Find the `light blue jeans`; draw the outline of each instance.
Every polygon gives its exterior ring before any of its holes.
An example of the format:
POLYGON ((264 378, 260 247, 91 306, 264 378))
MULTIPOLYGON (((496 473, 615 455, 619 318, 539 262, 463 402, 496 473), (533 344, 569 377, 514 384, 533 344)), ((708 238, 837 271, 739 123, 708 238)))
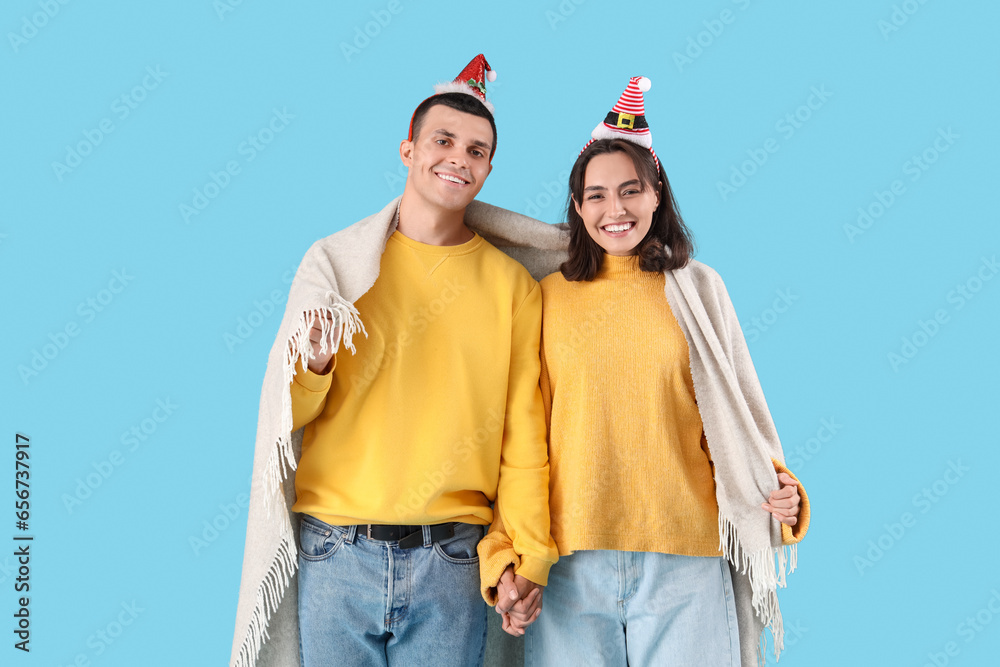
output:
POLYGON ((525 634, 525 667, 577 666, 582 665, 681 667, 740 667, 740 647, 734 596, 729 566, 722 557, 697 557, 655 553, 612 551, 579 551, 561 558, 551 569, 543 596, 543 612, 525 634))
POLYGON ((477 545, 483 535, 483 526, 455 524, 455 537, 432 544, 428 527, 424 528, 424 546, 400 550, 398 542, 370 540, 351 527, 333 526, 303 514, 300 531, 298 601, 302 666, 348 665, 361 667, 395 665, 480 666, 485 648, 487 607, 481 595, 477 545))

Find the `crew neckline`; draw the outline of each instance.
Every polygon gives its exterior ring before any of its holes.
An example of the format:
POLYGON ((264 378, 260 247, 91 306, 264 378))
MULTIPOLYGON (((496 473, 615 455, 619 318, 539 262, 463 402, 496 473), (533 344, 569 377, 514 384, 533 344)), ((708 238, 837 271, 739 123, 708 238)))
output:
POLYGON ((484 240, 479 234, 473 231, 474 237, 468 241, 461 244, 453 245, 436 245, 423 243, 410 238, 404 235, 396 229, 389 238, 414 250, 428 254, 440 256, 451 255, 449 256, 468 254, 477 250, 484 240))

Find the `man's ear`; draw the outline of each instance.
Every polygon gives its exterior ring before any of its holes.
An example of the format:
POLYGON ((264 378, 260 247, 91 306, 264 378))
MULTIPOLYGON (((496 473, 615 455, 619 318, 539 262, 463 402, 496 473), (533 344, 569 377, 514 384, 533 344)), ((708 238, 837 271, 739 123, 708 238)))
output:
POLYGON ((400 145, 400 156, 404 165, 408 167, 412 166, 412 159, 413 141, 407 140, 403 140, 400 145))

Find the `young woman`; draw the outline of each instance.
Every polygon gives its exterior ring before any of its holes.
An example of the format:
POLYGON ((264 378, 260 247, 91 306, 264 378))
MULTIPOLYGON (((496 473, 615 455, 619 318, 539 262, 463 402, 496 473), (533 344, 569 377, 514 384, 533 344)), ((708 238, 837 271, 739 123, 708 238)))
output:
MULTIPOLYGON (((802 538, 808 525, 808 504, 781 460, 781 450, 733 309, 720 277, 708 267, 689 259, 694 245, 678 211, 666 176, 654 153, 641 99, 649 79, 635 77, 577 160, 570 175, 569 256, 560 271, 543 279, 542 391, 549 427, 551 531, 561 558, 550 570, 541 614, 541 592, 520 595, 508 570, 497 584, 505 631, 525 635, 525 665, 671 665, 740 666, 751 667, 765 624, 773 631, 777 653, 783 641, 775 588, 783 584, 786 565, 794 569, 794 549, 784 549, 802 538)), ((486 561, 507 542, 499 525, 479 548, 486 561)))

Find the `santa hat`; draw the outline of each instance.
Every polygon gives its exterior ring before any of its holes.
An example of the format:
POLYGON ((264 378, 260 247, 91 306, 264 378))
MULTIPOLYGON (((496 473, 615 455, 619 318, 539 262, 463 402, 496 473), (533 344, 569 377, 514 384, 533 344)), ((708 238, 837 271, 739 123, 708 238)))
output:
POLYGON ((584 147, 581 153, 596 140, 618 138, 630 141, 650 150, 658 170, 660 165, 652 145, 651 134, 645 118, 643 93, 651 88, 651 81, 647 77, 631 77, 625 90, 604 120, 595 127, 591 134, 592 138, 584 147))
POLYGON ((477 54, 453 81, 435 85, 434 89, 436 94, 451 92, 459 92, 469 94, 478 98, 493 115, 495 107, 485 99, 486 92, 485 81, 493 82, 496 78, 496 74, 489 65, 483 54, 477 54))
MULTIPOLYGON (((490 114, 494 114, 494 106, 485 99, 486 88, 485 81, 494 81, 497 76, 486 60, 483 54, 477 54, 453 81, 434 85, 435 95, 444 93, 455 92, 467 94, 474 96, 486 107, 490 114)), ((408 135, 408 141, 413 141, 413 116, 411 116, 408 135)), ((489 159, 495 154, 496 147, 494 146, 489 159)))

